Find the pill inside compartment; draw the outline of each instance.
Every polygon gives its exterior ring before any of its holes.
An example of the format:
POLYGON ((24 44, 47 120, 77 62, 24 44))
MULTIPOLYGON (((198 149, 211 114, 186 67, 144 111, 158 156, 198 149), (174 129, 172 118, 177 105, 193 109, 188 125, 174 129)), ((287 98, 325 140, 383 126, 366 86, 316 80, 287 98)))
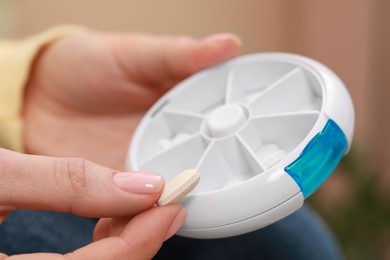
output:
POLYGON ((197 79, 163 102, 149 120, 139 143, 139 169, 161 173, 167 182, 173 179, 177 173, 189 168, 197 169, 201 174, 201 181, 191 194, 215 191, 237 185, 281 163, 305 138, 318 118, 321 107, 321 89, 314 79, 307 76, 304 69, 289 64, 279 67, 274 63, 259 66, 246 65, 234 70, 223 68, 210 74, 201 74, 197 79), (272 73, 258 73, 276 65, 279 70, 271 69, 272 73))
MULTIPOLYGON (((199 193, 217 190, 242 181, 262 172, 264 169, 257 163, 253 152, 249 151, 247 146, 236 133, 242 128, 239 127, 231 133, 227 132, 226 136, 222 136, 210 137, 210 133, 206 133, 202 132, 202 125, 208 125, 212 111, 207 111, 204 116, 183 112, 175 112, 171 109, 167 109, 167 111, 163 111, 154 118, 154 126, 164 130, 158 135, 154 133, 149 135, 146 133, 143 139, 145 143, 152 146, 154 141, 154 147, 148 151, 146 150, 140 154, 146 157, 140 165, 140 169, 147 171, 157 172, 163 175, 167 182, 173 179, 177 173, 189 168, 197 169, 202 175, 200 182, 192 193, 199 193), (178 124, 167 123, 169 120, 173 121, 173 117, 185 124, 186 120, 191 123, 185 127, 178 124), (202 118, 202 122, 198 121, 202 118)), ((244 122, 246 125, 247 115, 245 115, 244 122)))

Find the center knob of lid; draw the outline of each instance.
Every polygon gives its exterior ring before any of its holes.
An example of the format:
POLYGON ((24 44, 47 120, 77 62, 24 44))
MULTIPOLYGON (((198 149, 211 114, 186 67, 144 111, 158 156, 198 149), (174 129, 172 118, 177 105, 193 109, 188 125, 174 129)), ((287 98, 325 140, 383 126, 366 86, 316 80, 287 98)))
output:
POLYGON ((233 133, 246 123, 246 115, 244 110, 241 106, 234 104, 227 104, 229 105, 224 105, 215 109, 215 110, 211 112, 207 120, 206 124, 209 131, 212 136, 217 138, 227 136, 233 133))

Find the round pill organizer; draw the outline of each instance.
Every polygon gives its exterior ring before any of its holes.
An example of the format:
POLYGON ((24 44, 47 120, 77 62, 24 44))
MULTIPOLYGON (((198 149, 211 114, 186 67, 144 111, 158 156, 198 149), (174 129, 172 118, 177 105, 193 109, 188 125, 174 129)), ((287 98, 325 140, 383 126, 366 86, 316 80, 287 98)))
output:
POLYGON ((220 238, 246 233, 268 225, 292 213, 301 207, 305 199, 319 187, 335 168, 350 146, 354 127, 354 112, 351 99, 341 80, 325 66, 309 58, 287 53, 261 53, 239 57, 200 72, 183 81, 162 97, 146 114, 135 132, 129 151, 127 169, 159 172, 168 181, 187 168, 197 169, 201 176, 198 186, 181 202, 188 212, 187 220, 179 231, 179 235, 196 238, 220 238))

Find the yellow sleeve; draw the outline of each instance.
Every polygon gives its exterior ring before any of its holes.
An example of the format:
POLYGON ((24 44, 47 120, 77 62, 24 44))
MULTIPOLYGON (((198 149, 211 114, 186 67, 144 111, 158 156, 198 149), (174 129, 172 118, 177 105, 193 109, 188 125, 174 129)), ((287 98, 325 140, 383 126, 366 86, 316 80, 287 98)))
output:
POLYGON ((17 151, 23 151, 22 134, 22 119, 21 114, 23 99, 24 86, 28 79, 31 66, 34 59, 42 47, 59 38, 66 35, 79 33, 85 30, 77 26, 62 26, 47 31, 43 33, 26 39, 22 41, 0 41, 0 147, 17 151))

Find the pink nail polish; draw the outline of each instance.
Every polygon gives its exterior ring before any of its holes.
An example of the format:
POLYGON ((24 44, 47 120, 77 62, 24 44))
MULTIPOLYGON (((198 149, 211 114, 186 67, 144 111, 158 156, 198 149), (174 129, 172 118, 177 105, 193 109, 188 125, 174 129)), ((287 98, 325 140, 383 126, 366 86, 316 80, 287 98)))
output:
POLYGON ((164 182, 163 178, 159 175, 151 173, 141 172, 118 172, 113 175, 113 181, 116 186, 122 190, 130 193, 143 194, 150 194, 155 193, 161 191, 163 186, 164 182))

